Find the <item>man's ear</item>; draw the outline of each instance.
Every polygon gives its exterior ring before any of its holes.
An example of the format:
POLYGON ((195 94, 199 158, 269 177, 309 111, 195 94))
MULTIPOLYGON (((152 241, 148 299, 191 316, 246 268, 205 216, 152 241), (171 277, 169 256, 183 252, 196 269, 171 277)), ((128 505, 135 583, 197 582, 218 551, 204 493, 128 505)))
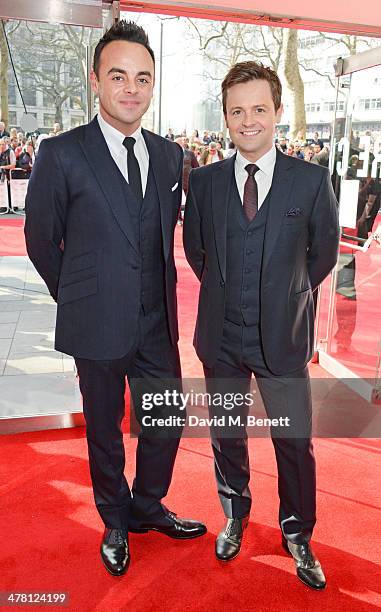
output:
POLYGON ((276 112, 276 122, 279 123, 280 123, 284 108, 282 102, 279 108, 276 112))
POLYGON ((93 69, 92 69, 90 73, 90 81, 91 87, 94 93, 97 94, 98 94, 98 90, 99 86, 98 79, 93 69))

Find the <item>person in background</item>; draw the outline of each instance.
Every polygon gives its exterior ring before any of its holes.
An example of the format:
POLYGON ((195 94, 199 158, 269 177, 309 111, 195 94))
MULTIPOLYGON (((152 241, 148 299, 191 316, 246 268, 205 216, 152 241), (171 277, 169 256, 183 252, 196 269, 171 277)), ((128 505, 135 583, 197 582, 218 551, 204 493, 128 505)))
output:
POLYGON ((287 155, 293 157, 295 156, 294 144, 290 142, 288 145, 287 150, 287 155))
POLYGON ((25 148, 19 156, 18 161, 18 167, 25 172, 24 178, 29 178, 31 174, 34 158, 34 152, 33 145, 31 140, 28 140, 25 148))
POLYGON ((299 141, 295 141, 294 144, 294 156, 298 158, 303 160, 304 158, 304 154, 302 150, 301 144, 299 141))
POLYGON ((204 145, 209 145, 211 141, 211 138, 208 131, 206 129, 203 134, 203 138, 202 141, 204 145))
POLYGON ((218 141, 221 145, 222 149, 225 149, 226 145, 226 143, 223 132, 219 132, 217 138, 217 143, 218 141))
POLYGON ((287 151, 287 141, 284 135, 279 138, 278 144, 277 142, 278 146, 279 150, 280 150, 284 153, 288 152, 287 151))
POLYGON ((24 137, 22 137, 21 140, 19 138, 18 143, 19 143, 15 150, 16 159, 18 160, 19 157, 22 152, 25 148, 27 143, 27 139, 24 137))
POLYGON ((217 149, 217 143, 213 142, 210 142, 209 146, 205 147, 205 149, 200 158, 199 162, 200 166, 208 165, 223 160, 223 155, 221 151, 217 149))
POLYGON ((201 142, 199 137, 199 133, 197 129, 194 129, 190 138, 190 142, 191 144, 195 143, 199 144, 201 142))
POLYGON ((165 134, 165 138, 171 141, 174 141, 175 139, 175 135, 174 137, 173 130, 170 128, 168 128, 168 131, 166 135, 165 134))
POLYGON ((314 137, 310 144, 313 145, 318 145, 320 146, 320 150, 323 150, 324 146, 324 143, 322 139, 320 137, 319 139, 319 134, 320 133, 316 132, 314 133, 314 137))
POLYGON ((224 157, 224 150, 223 150, 221 142, 217 141, 216 144, 217 149, 217 153, 221 153, 223 159, 224 157))
POLYGON ((16 150, 18 146, 18 141, 17 137, 14 137, 10 136, 10 147, 15 153, 16 155, 16 150))
MULTIPOLYGON (((9 145, 9 137, 5 137, 0 140, 0 181, 7 181, 8 198, 8 202, 11 202, 10 179, 10 171, 16 168, 16 158, 15 153, 9 145)), ((0 212, 4 212, 2 209, 0 212)), ((0 207, 3 209, 5 207, 0 207)))
POLYGON ((315 153, 313 147, 309 145, 306 145, 304 148, 303 155, 304 153, 304 161, 311 162, 312 159, 315 153))
POLYGON ((0 121, 0 139, 2 139, 5 137, 9 137, 10 135, 8 131, 6 131, 5 127, 5 123, 2 121, 0 121))
MULTIPOLYGON (((183 191, 186 198, 188 192, 189 176, 192 169, 200 167, 195 155, 190 149, 186 141, 189 139, 179 136, 175 138, 175 142, 181 146, 183 150, 183 191)), ((181 225, 183 220, 185 205, 185 199, 184 202, 182 201, 180 210, 178 223, 181 225)))
POLYGON ((322 148, 319 143, 318 143, 311 145, 313 146, 314 154, 311 160, 310 161, 321 166, 328 167, 329 163, 329 153, 328 146, 325 145, 324 144, 322 148))
POLYGON ((226 156, 227 157, 232 157, 236 152, 236 148, 234 142, 231 140, 230 139, 228 146, 228 150, 226 156))

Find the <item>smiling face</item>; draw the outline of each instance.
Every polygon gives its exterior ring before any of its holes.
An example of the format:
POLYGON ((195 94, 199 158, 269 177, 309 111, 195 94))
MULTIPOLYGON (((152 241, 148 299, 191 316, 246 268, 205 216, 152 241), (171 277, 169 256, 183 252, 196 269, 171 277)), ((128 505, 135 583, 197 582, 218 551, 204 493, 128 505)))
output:
POLYGON ((242 155, 248 160, 254 163, 261 157, 270 150, 273 144, 276 125, 280 120, 282 113, 282 105, 276 112, 269 82, 263 79, 256 79, 234 85, 227 90, 225 119, 232 140, 242 155))
POLYGON ((99 96, 100 112, 102 116, 108 123, 127 136, 132 134, 140 125, 142 117, 149 107, 153 95, 154 75, 154 64, 150 54, 142 44, 119 40, 111 42, 104 47, 101 53, 98 76, 92 70, 91 77, 91 82, 94 92, 99 96))

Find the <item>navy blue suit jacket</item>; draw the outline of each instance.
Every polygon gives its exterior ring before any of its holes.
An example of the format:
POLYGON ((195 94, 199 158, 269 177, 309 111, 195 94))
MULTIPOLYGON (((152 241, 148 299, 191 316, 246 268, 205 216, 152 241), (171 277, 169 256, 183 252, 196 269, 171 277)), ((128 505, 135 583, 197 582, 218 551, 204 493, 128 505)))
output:
MULTIPOLYGON (((91 123, 42 142, 27 191, 25 234, 28 254, 57 304, 56 349, 76 357, 91 359, 115 359, 126 355, 134 342, 140 307, 140 257, 137 239, 132 229, 126 193, 129 189, 109 151, 96 117, 91 123)), ((178 341, 176 288, 176 272, 173 253, 173 240, 182 194, 182 172, 183 154, 179 146, 144 129, 142 133, 147 146, 159 197, 161 225, 157 229, 162 235, 165 264, 166 306, 172 343, 178 341)))
MULTIPOLYGON (((277 375, 289 373, 305 366, 313 354, 314 320, 313 292, 334 266, 337 259, 339 235, 338 208, 327 169, 277 152, 266 225, 261 276, 260 302, 261 306, 260 327, 264 355, 268 369, 277 375)), ((216 361, 222 338, 225 309, 227 211, 234 174, 235 156, 222 161, 191 171, 184 223, 184 246, 187 259, 201 282, 198 313, 194 342, 198 356, 207 367, 212 367, 216 361)))

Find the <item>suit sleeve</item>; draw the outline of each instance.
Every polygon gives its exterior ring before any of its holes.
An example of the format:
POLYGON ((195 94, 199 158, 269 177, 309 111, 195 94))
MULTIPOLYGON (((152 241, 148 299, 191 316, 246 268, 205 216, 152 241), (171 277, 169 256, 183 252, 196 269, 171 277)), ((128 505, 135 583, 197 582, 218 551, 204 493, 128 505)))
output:
POLYGON ((308 271, 312 289, 315 290, 318 286, 326 277, 335 265, 337 260, 340 234, 338 215, 338 204, 334 194, 329 173, 327 169, 324 173, 314 205, 310 220, 309 229, 310 236, 309 247, 307 258, 308 271))
POLYGON ((25 236, 28 255, 38 272, 45 282, 51 295, 55 301, 57 300, 58 286, 63 252, 62 247, 62 242, 64 238, 68 203, 68 194, 64 175, 55 151, 48 141, 42 141, 37 158, 29 181, 26 199, 26 207, 25 236))
POLYGON ((204 266, 205 251, 202 238, 201 227, 201 220, 194 192, 194 171, 189 174, 189 186, 185 208, 184 224, 183 231, 183 237, 185 254, 188 262, 199 280, 201 280, 202 273, 204 266))
MULTIPOLYGON (((177 172, 177 182, 178 184, 176 189, 176 193, 177 199, 176 198, 177 206, 177 218, 179 214, 182 201, 183 191, 183 154, 182 150, 179 145, 175 143, 177 147, 178 147, 180 151, 178 167, 177 172)), ((172 145, 173 147, 173 142, 172 145)))

